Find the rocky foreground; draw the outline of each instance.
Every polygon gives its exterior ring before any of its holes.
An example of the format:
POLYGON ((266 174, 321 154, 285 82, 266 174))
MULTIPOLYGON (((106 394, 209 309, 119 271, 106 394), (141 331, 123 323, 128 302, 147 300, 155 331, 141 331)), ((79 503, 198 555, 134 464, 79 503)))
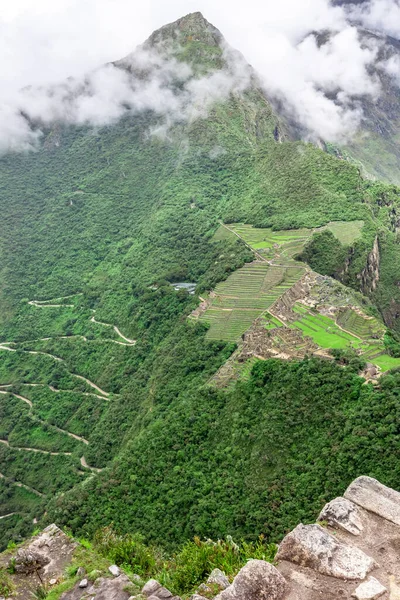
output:
MULTIPOLYGON (((251 560, 240 571, 231 584, 223 573, 216 569, 190 600, 207 600, 202 593, 208 596, 211 589, 220 589, 214 600, 341 600, 354 598, 358 600, 400 600, 400 493, 385 486, 370 477, 360 477, 349 486, 344 495, 329 502, 320 513, 317 524, 299 525, 285 537, 279 547, 275 566, 262 560, 251 560)), ((77 544, 56 526, 51 525, 25 545, 11 558, 16 582, 15 597, 25 600, 30 599, 38 577, 49 587, 60 581, 77 544)), ((60 595, 61 600, 163 600, 181 600, 154 580, 147 581, 143 587, 137 575, 130 579, 116 566, 110 564, 107 577, 96 573, 86 574, 83 568, 78 573, 81 577, 74 587, 60 595), (132 594, 132 586, 136 585, 137 593, 132 594)))

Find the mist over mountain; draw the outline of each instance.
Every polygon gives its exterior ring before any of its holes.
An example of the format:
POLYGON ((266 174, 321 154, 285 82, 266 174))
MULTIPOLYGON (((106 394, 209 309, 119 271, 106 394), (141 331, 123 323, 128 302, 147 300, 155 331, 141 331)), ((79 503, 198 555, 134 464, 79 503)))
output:
MULTIPOLYGON (((242 89, 248 83, 249 69, 245 62, 250 61, 260 81, 259 85, 293 129, 293 135, 317 143, 326 142, 341 146, 349 143, 349 149, 372 175, 399 182, 395 141, 398 130, 398 93, 400 77, 399 49, 395 38, 385 36, 387 22, 395 27, 398 4, 390 0, 386 11, 378 10, 374 1, 363 3, 361 8, 353 3, 335 7, 320 0, 318 7, 314 7, 315 14, 320 14, 321 33, 314 29, 290 30, 278 20, 267 37, 261 28, 237 49, 245 52, 245 57, 231 50, 228 69, 222 79, 219 64, 210 63, 202 78, 190 73, 191 62, 175 48, 145 44, 136 51, 136 59, 148 72, 144 80, 137 78, 134 71, 127 71, 120 60, 100 67, 81 77, 74 77, 50 86, 29 86, 3 95, 0 117, 2 151, 33 149, 40 143, 42 129, 58 121, 96 126, 114 122, 128 112, 135 113, 145 110, 153 110, 168 120, 193 118, 204 97, 210 102, 230 93, 231 89, 242 89), (357 150, 360 138, 371 151, 357 150), (366 33, 362 27, 372 26, 375 33, 366 33), (183 88, 175 85, 174 80, 184 82, 183 88)), ((227 53, 228 45, 216 27, 207 24, 217 32, 218 43, 227 53)), ((175 46, 179 45, 183 32, 174 36, 175 46)))
MULTIPOLYGON (((273 557, 275 546, 294 525, 313 520, 325 501, 341 495, 354 478, 365 474, 400 489, 398 393, 400 382, 400 201, 398 147, 398 41, 391 33, 351 20, 344 8, 316 0, 305 10, 289 0, 271 12, 267 30, 262 6, 259 24, 247 5, 232 13, 232 32, 239 17, 252 24, 240 47, 196 10, 155 30, 140 46, 72 77, 2 91, 0 189, 0 544, 21 540, 35 527, 54 522, 111 550, 115 541, 128 551, 112 557, 152 575, 152 556, 172 555, 187 570, 173 592, 191 594, 210 564, 193 579, 190 560, 177 549, 201 548, 251 548, 252 555, 273 557), (290 4, 294 17, 284 24, 283 14, 290 4), (134 563, 138 554, 151 564, 134 563)), ((370 2, 366 19, 376 8, 370 2)))

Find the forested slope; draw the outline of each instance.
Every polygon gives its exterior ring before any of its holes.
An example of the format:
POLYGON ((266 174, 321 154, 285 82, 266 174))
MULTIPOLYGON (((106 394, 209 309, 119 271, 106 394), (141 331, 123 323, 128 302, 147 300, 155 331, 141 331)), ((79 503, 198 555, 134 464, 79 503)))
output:
MULTIPOLYGON (((168 547, 194 535, 278 536, 301 519, 310 518, 323 499, 337 493, 362 471, 396 488, 400 483, 395 464, 397 453, 397 375, 388 375, 376 389, 359 377, 359 359, 337 359, 348 366, 315 358, 286 363, 277 361, 257 362, 252 377, 226 393, 208 384, 235 349, 235 344, 206 339, 207 326, 186 319, 199 304, 201 295, 255 256, 241 239, 227 237, 218 241, 213 237, 221 222, 244 222, 275 229, 316 228, 333 221, 363 221, 362 235, 353 245, 343 245, 334 274, 357 290, 377 236, 380 250, 380 275, 377 287, 365 290, 390 326, 397 329, 396 315, 400 301, 397 220, 399 189, 364 180, 356 167, 306 143, 289 141, 282 124, 252 78, 250 88, 215 102, 204 116, 173 125, 166 137, 149 134, 163 123, 151 112, 129 115, 108 127, 92 128, 56 123, 45 135, 38 152, 5 155, 0 161, 1 256, 0 287, 0 438, 0 513, 17 513, 0 523, 3 541, 27 532, 46 509, 46 518, 88 534, 113 521, 122 531, 136 530, 168 547), (197 283, 195 296, 173 287, 176 282, 197 283)), ((198 12, 172 26, 181 32, 178 58, 192 64, 195 75, 223 66, 221 39, 198 12)), ((170 36, 171 25, 148 42, 154 45, 170 36)))

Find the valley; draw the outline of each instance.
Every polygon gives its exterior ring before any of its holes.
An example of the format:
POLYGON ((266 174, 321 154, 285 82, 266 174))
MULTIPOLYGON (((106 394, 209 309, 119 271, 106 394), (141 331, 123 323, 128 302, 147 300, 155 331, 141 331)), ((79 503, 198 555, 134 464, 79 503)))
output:
MULTIPOLYGON (((293 137, 283 116, 267 96, 250 66, 239 63, 248 83, 226 88, 200 111, 174 120, 155 110, 124 110, 123 116, 109 124, 52 122, 44 124, 37 152, 7 153, 0 157, 0 474, 0 539, 3 546, 28 536, 34 527, 54 523, 90 540, 111 523, 119 535, 143 536, 147 544, 172 553, 192 538, 233 539, 255 545, 261 534, 267 545, 278 541, 297 523, 312 520, 322 504, 337 495, 359 474, 366 474, 391 487, 400 489, 398 428, 400 272, 399 218, 400 190, 394 185, 369 178, 358 164, 330 147, 293 137)), ((125 80, 152 82, 168 59, 177 73, 185 71, 188 81, 166 79, 168 97, 179 101, 186 112, 187 91, 237 79, 233 49, 228 50, 219 31, 196 12, 156 31, 144 45, 154 59, 141 71, 143 55, 134 53, 113 66, 125 80)))

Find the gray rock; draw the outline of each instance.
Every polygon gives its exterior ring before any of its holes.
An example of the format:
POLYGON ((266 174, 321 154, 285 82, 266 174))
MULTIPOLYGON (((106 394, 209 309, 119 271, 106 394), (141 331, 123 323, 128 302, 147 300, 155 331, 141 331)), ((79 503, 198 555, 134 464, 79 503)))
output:
POLYGON ((279 600, 283 597, 287 585, 285 580, 276 568, 271 564, 261 560, 250 560, 239 572, 230 586, 216 596, 216 600, 279 600))
POLYGON ((392 489, 385 486, 376 480, 366 476, 361 476, 349 485, 344 495, 347 499, 367 510, 372 512, 400 526, 400 493, 392 489))
POLYGON ((119 567, 115 565, 111 565, 108 569, 109 571, 114 577, 118 577, 120 575, 120 571, 119 567))
POLYGON ((216 584, 222 590, 227 588, 230 584, 229 580, 225 574, 224 572, 217 568, 211 572, 211 573, 207 580, 207 584, 216 584))
POLYGON ((79 567, 76 574, 78 576, 76 577, 82 578, 86 575, 86 571, 84 567, 79 567))
POLYGON ((197 593, 201 595, 202 594, 212 593, 212 591, 211 587, 204 583, 201 583, 197 590, 197 593))
POLYGON ((160 587, 161 589, 161 584, 157 581, 153 579, 151 579, 143 586, 142 590, 142 594, 143 594, 148 597, 152 596, 160 587))
POLYGON ((161 588, 158 588, 154 595, 160 600, 167 600, 173 597, 173 595, 168 589, 164 587, 159 587, 161 588))
POLYGON ((80 590, 78 585, 72 590, 66 592, 61 596, 60 600, 80 600, 83 598, 89 598, 92 600, 128 600, 131 594, 124 589, 130 584, 129 578, 122 573, 118 578, 107 578, 101 577, 97 579, 97 581, 85 590, 83 597, 81 588, 80 590))
POLYGON ((358 586, 352 596, 358 600, 374 600, 378 598, 384 594, 387 590, 376 578, 370 577, 367 581, 358 586))
POLYGON ((279 547, 277 560, 284 560, 311 568, 322 574, 332 576, 340 579, 359 580, 365 579, 367 575, 376 565, 373 559, 357 548, 338 541, 319 525, 305 525, 299 524, 291 533, 286 536, 279 547))
POLYGON ((49 585, 53 586, 57 584, 57 579, 53 578, 54 579, 50 579, 49 584, 49 585))
POLYGON ((207 598, 196 593, 197 594, 193 594, 190 598, 190 600, 207 600, 207 598))
POLYGON ((88 585, 88 581, 85 577, 85 579, 81 580, 79 584, 79 588, 86 588, 88 585))
POLYGON ((142 582, 142 578, 137 574, 133 574, 131 577, 131 579, 133 582, 140 583, 142 582))
POLYGON ((339 528, 354 535, 360 535, 364 528, 358 507, 349 500, 339 497, 325 505, 318 518, 319 521, 325 521, 333 527, 339 528))
POLYGON ((50 559, 42 553, 30 548, 26 549, 20 549, 12 560, 12 566, 10 560, 10 565, 16 573, 20 573, 27 574, 34 573, 41 569, 50 563, 50 559))

